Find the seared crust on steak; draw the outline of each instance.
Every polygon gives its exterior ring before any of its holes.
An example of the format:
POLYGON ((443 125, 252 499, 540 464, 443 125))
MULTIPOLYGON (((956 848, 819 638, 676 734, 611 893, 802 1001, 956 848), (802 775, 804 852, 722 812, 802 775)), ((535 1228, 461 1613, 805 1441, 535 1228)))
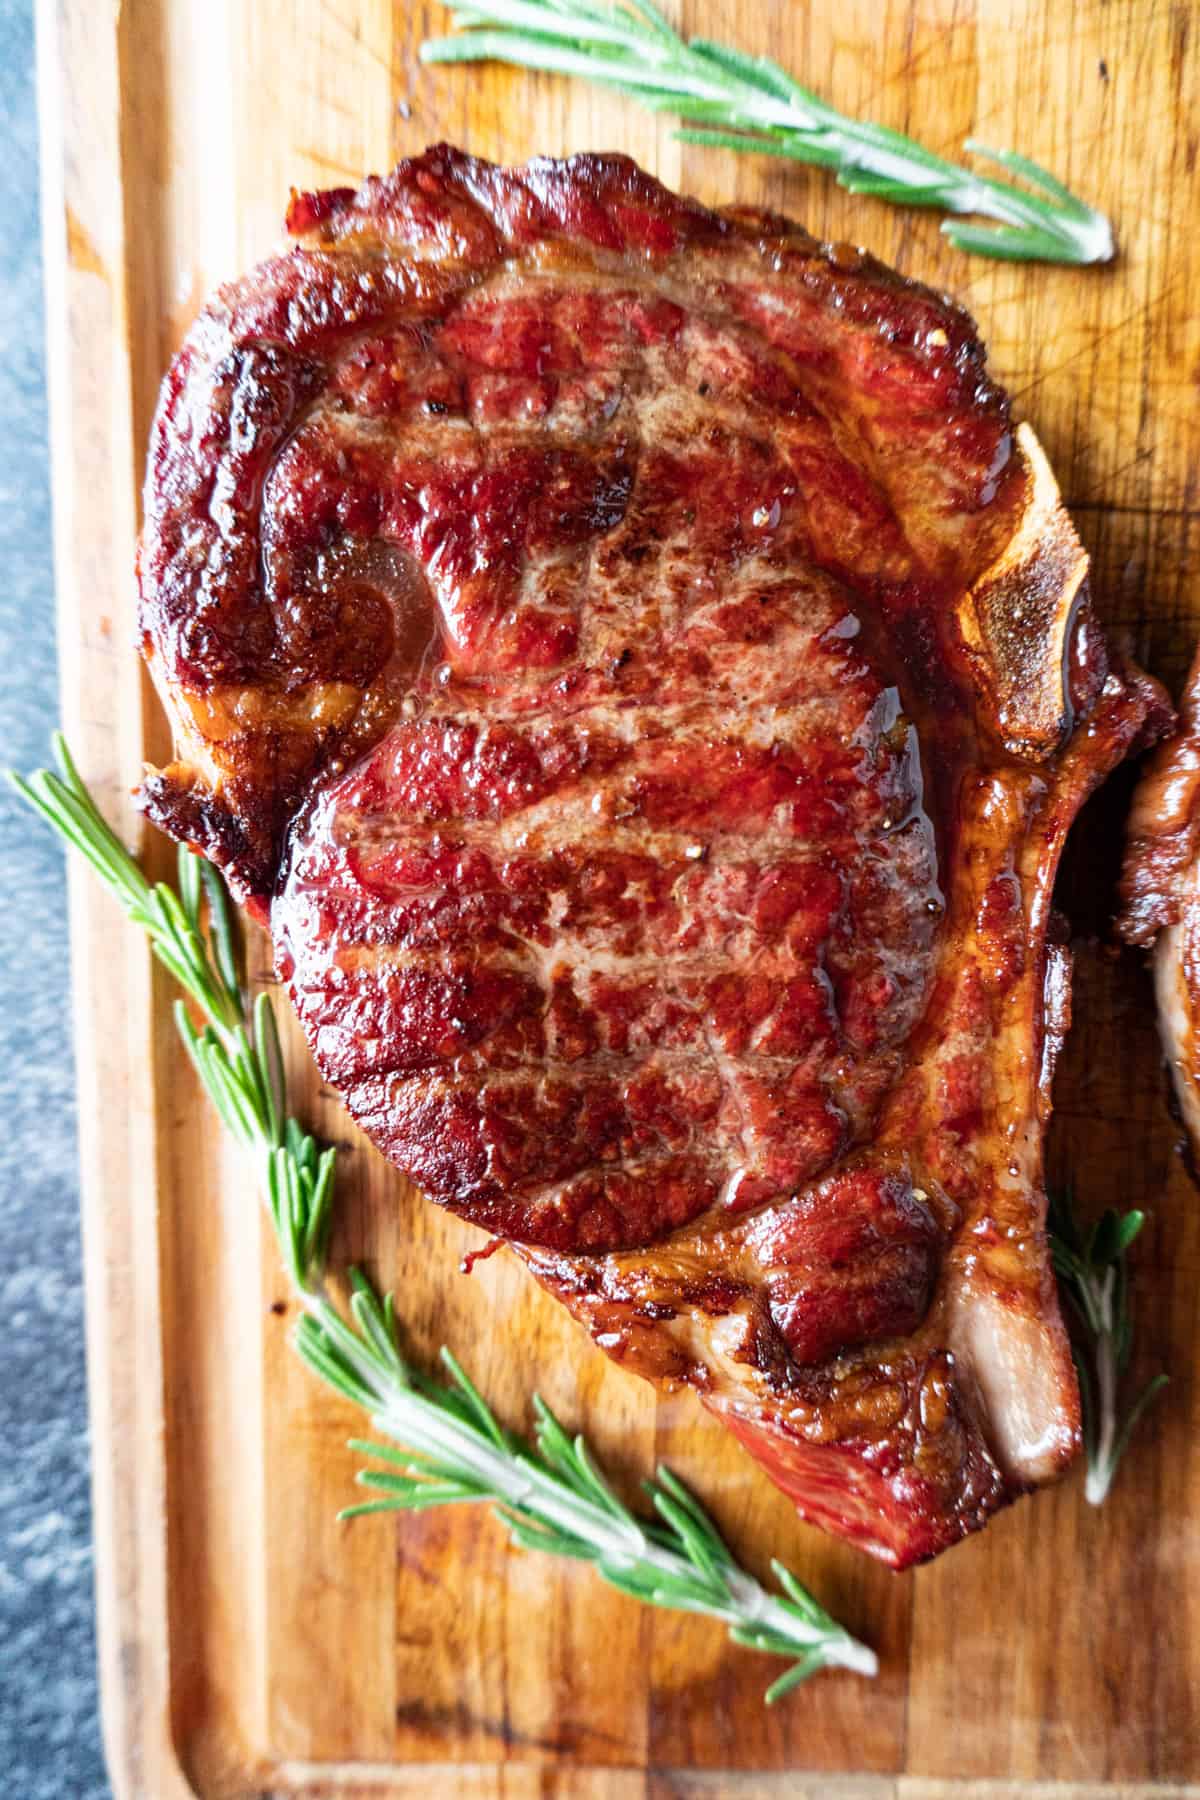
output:
POLYGON ((1200 1045, 1197 1040, 1197 1023, 1200 1019, 1200 655, 1198 651, 1184 687, 1177 730, 1155 750, 1143 769, 1131 811, 1122 881, 1123 910, 1117 922, 1118 932, 1132 945, 1151 948, 1160 1032, 1181 1114, 1191 1147, 1193 1173, 1200 1167, 1200 1045))
POLYGON ((294 196, 288 222, 300 245, 222 292, 200 318, 167 377, 152 440, 140 565, 144 649, 176 725, 180 760, 142 789, 151 817, 216 860, 274 933, 277 958, 319 1063, 376 1143, 435 1199, 505 1238, 612 1355, 658 1383, 694 1386, 809 1516, 899 1566, 935 1553, 1070 1459, 1078 1442, 1077 1394, 1044 1240, 1041 1141, 1069 987, 1066 951, 1046 941, 1053 879, 1065 833, 1091 787, 1166 715, 1154 684, 1109 659, 1089 609, 1085 558, 1032 432, 1011 422, 966 313, 854 250, 824 246, 773 214, 710 211, 667 192, 623 157, 582 157, 500 170, 442 146, 353 191, 294 196))

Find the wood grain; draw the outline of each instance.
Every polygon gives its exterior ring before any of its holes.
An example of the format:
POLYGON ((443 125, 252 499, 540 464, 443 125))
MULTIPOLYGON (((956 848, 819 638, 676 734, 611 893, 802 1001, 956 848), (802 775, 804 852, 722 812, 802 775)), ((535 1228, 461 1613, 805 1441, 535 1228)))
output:
MULTIPOLYGON (((72 875, 102 1670, 109 1760, 119 1796, 433 1795, 452 1800, 697 1800, 718 1795, 869 1800, 1013 1799, 1052 1782, 1062 1798, 1183 1795, 1200 1775, 1200 1407, 1194 1371, 1200 1226, 1165 1104, 1144 970, 1104 945, 1127 777, 1119 777, 1086 811, 1059 890, 1077 937, 1076 1028, 1061 1070, 1049 1162, 1088 1206, 1138 1201, 1153 1217, 1137 1253, 1138 1376, 1169 1365, 1173 1382, 1102 1514, 1085 1507, 1078 1479, 1017 1509, 933 1567, 900 1579, 799 1525, 783 1499, 688 1398, 664 1401, 608 1363, 503 1255, 459 1275, 473 1233, 425 1205, 355 1134, 290 1031, 287 1050, 300 1109, 345 1148, 337 1258, 365 1260, 396 1287, 414 1355, 452 1343, 508 1420, 523 1425, 533 1385, 597 1444, 630 1491, 659 1457, 695 1484, 752 1567, 780 1553, 882 1656, 878 1683, 828 1675, 770 1714, 759 1705, 768 1669, 704 1622, 645 1612, 580 1570, 518 1554, 479 1511, 338 1525, 356 1463, 343 1440, 360 1423, 309 1380, 289 1351, 289 1302, 246 1170, 221 1142, 172 1035, 169 985, 92 886, 72 875)), ((165 845, 144 839, 127 797, 143 759, 163 756, 166 730, 133 651, 131 567, 141 453, 161 371, 206 291, 272 247, 289 186, 341 184, 441 137, 496 158, 617 147, 703 200, 769 203, 959 295, 977 316, 996 372, 1038 427, 1090 552, 1100 613, 1150 667, 1176 685, 1200 627, 1200 321, 1196 237, 1200 92, 1195 9, 1156 0, 842 0, 764 8, 748 0, 683 0, 682 24, 777 58, 839 104, 954 151, 968 133, 1037 157, 1114 215, 1122 257, 1108 270, 1068 271, 970 261, 949 249, 932 217, 850 199, 817 171, 679 146, 668 123, 582 87, 496 68, 432 71, 415 60, 421 38, 448 25, 440 6, 372 0, 45 0, 40 25, 63 714, 81 764, 108 812, 156 871, 170 865, 165 845)))

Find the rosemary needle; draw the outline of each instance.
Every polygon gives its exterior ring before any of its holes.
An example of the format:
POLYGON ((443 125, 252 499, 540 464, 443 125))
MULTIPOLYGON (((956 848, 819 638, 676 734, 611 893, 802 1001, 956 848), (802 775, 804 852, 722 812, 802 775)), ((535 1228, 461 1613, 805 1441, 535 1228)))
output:
POLYGON ((688 142, 782 157, 830 169, 846 190, 895 204, 924 207, 995 221, 987 226, 951 216, 941 228, 957 249, 996 259, 1082 264, 1112 260, 1114 247, 1111 223, 1031 159, 968 139, 964 148, 1023 180, 1023 187, 975 171, 937 155, 897 131, 843 115, 792 79, 779 65, 701 37, 682 39, 651 0, 471 0, 452 14, 461 33, 425 41, 419 54, 427 64, 493 60, 597 82, 645 106, 692 122, 677 135, 688 142))
POLYGON ((217 871, 185 849, 179 852, 177 889, 149 882, 100 814, 60 735, 54 739, 58 770, 11 777, 15 787, 67 843, 85 857, 201 1013, 200 1025, 181 1002, 175 1010, 179 1030, 202 1083, 227 1129, 262 1158, 267 1204, 285 1265, 303 1309, 294 1344, 309 1368, 368 1415, 373 1428, 393 1443, 351 1442, 384 1466, 363 1471, 358 1479, 373 1497, 342 1516, 382 1510, 407 1511, 460 1502, 488 1502, 518 1546, 589 1562, 607 1583, 647 1604, 708 1615, 725 1623, 735 1643, 793 1661, 765 1693, 771 1704, 819 1669, 836 1665, 868 1676, 877 1673, 877 1657, 835 1621, 781 1563, 772 1563, 782 1593, 772 1593, 738 1565, 702 1505, 666 1467, 644 1485, 655 1517, 637 1515, 616 1495, 582 1436, 569 1436, 550 1409, 535 1395, 533 1440, 506 1431, 453 1355, 443 1348, 444 1380, 433 1380, 410 1364, 401 1349, 392 1295, 381 1297, 361 1272, 352 1269, 348 1317, 330 1298, 322 1278, 332 1216, 336 1150, 317 1143, 289 1114, 276 1022, 266 993, 250 1005, 227 896, 217 871))

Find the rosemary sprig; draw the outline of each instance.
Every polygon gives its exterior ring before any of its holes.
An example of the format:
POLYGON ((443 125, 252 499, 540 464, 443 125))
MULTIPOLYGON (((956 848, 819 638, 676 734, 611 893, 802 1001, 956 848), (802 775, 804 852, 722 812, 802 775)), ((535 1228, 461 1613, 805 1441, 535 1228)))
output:
POLYGON ((224 1125, 242 1145, 262 1156, 267 1200, 289 1273, 298 1287, 304 1287, 308 1271, 321 1265, 331 1220, 335 1148, 320 1146, 287 1115, 283 1063, 271 998, 264 992, 249 1006, 239 946, 223 881, 212 865, 181 847, 178 854, 178 889, 150 883, 103 818, 75 766, 64 738, 56 733, 53 742, 59 772, 39 769, 28 780, 10 773, 14 786, 70 846, 84 856, 133 922, 143 927, 155 954, 199 1009, 204 1022, 198 1028, 181 1000, 173 1008, 177 1027, 197 1072, 224 1125), (201 915, 207 905, 207 930, 201 915))
POLYGON ((785 1594, 772 1595, 736 1564, 710 1518, 690 1491, 664 1466, 643 1485, 658 1517, 654 1522, 638 1516, 616 1495, 581 1436, 570 1437, 541 1397, 534 1397, 535 1432, 532 1444, 505 1430, 451 1352, 441 1351, 449 1382, 433 1382, 413 1369, 399 1349, 391 1296, 382 1301, 359 1273, 352 1273, 351 1324, 324 1302, 299 1323, 296 1346, 309 1366, 371 1416, 373 1427, 407 1449, 353 1439, 353 1447, 386 1463, 384 1468, 361 1471, 358 1480, 379 1497, 348 1509, 343 1516, 386 1510, 408 1511, 462 1501, 490 1501, 513 1540, 523 1548, 590 1562, 605 1581, 645 1604, 713 1616, 726 1624, 735 1643, 797 1660, 765 1692, 771 1704, 822 1667, 837 1665, 871 1676, 877 1669, 875 1654, 845 1632, 778 1560, 771 1564, 785 1594))
POLYGON ((1103 1504, 1138 1421, 1170 1378, 1163 1372, 1151 1378, 1121 1418, 1118 1407, 1118 1388, 1130 1356, 1132 1333, 1126 1253, 1144 1226, 1145 1214, 1135 1209, 1122 1214, 1109 1207, 1087 1232, 1077 1221, 1070 1190, 1050 1197, 1049 1220, 1051 1254, 1061 1287, 1089 1341, 1086 1352, 1078 1343, 1072 1345, 1080 1387, 1087 1469, 1084 1494, 1093 1505, 1103 1504))
POLYGON ((676 135, 688 142, 769 154, 831 169, 846 189, 891 203, 935 208, 997 221, 989 226, 945 220, 941 228, 957 249, 992 258, 1082 264, 1112 260, 1115 247, 1109 219, 1080 201, 1054 176, 1027 158, 968 139, 964 148, 1021 178, 1027 187, 988 177, 939 156, 899 132, 843 115, 789 77, 779 65, 698 36, 685 41, 650 0, 471 0, 452 14, 462 34, 425 41, 419 55, 427 63, 497 60, 606 85, 645 106, 695 122, 676 135))
POLYGON ((463 1501, 489 1502, 517 1545, 590 1562, 605 1581, 645 1603, 716 1617, 739 1645, 796 1660, 765 1692, 771 1704, 819 1669, 835 1665, 874 1676, 878 1659, 833 1619, 781 1563, 772 1563, 783 1594, 773 1594, 738 1566, 701 1504, 666 1467, 645 1485, 657 1517, 641 1519, 617 1497, 581 1436, 571 1438, 537 1395, 533 1442, 506 1431, 449 1350, 441 1353, 449 1379, 437 1381, 417 1370, 402 1354, 392 1294, 382 1298, 360 1271, 350 1270, 349 1317, 335 1306, 323 1282, 332 1210, 336 1149, 318 1145, 288 1113, 283 1064, 271 1001, 265 992, 250 1006, 226 891, 216 870, 186 849, 179 852, 178 892, 161 883, 151 885, 99 813, 60 733, 53 741, 59 770, 10 777, 19 792, 91 865, 204 1016, 199 1028, 179 1002, 176 1023, 203 1084, 225 1125, 241 1143, 264 1158, 266 1195, 280 1250, 303 1310, 294 1341, 302 1360, 324 1381, 368 1414, 374 1428, 403 1448, 352 1440, 352 1446, 387 1465, 360 1473, 359 1482, 380 1496, 341 1515, 383 1510, 414 1510, 463 1501))

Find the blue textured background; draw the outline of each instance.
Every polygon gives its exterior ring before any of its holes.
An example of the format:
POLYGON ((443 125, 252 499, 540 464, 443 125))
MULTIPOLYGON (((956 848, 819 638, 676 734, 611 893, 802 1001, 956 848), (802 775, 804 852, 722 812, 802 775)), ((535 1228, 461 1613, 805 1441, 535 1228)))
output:
MULTIPOLYGON (((0 1313, 3 1349, 0 1382, 0 1792, 14 1800, 101 1800, 108 1795, 97 1722, 76 1145, 62 856, 53 842, 5 788, 0 798, 0 862, 6 890, 0 910, 0 1313)), ((45 760, 57 708, 46 418, 32 9, 31 0, 0 0, 0 214, 7 222, 0 272, 0 636, 0 756, 25 770, 45 760)))

